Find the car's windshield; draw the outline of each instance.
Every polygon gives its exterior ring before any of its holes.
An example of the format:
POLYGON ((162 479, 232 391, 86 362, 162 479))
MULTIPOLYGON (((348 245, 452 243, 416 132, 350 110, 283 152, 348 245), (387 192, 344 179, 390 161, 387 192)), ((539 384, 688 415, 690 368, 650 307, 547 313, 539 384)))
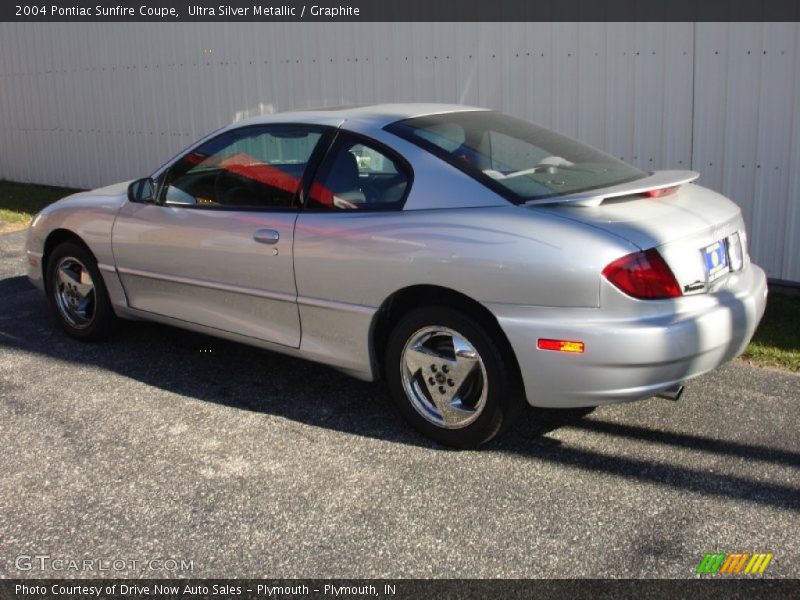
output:
POLYGON ((646 173, 596 149, 531 123, 493 111, 465 111, 413 118, 391 124, 385 129, 429 151, 462 170, 516 203, 587 191, 631 181, 644 177, 646 173))

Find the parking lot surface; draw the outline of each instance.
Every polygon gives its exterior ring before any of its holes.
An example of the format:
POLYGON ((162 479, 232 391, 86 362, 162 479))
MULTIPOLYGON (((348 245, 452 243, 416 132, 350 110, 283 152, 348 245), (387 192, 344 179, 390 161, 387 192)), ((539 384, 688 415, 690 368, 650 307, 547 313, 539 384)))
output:
POLYGON ((54 559, 123 559, 127 566, 105 576, 287 577, 691 577, 706 552, 769 552, 775 555, 763 577, 795 577, 800 563, 800 376, 753 367, 738 361, 691 382, 679 403, 658 399, 600 408, 589 414, 528 412, 513 431, 480 451, 452 451, 428 442, 403 423, 382 385, 362 383, 322 366, 162 326, 131 322, 109 342, 83 345, 58 331, 44 298, 23 277, 21 232, 0 235, 0 577, 93 576, 91 571, 17 570, 17 556, 47 555, 54 559), (191 560, 191 572, 175 572, 142 565, 153 560, 191 560))

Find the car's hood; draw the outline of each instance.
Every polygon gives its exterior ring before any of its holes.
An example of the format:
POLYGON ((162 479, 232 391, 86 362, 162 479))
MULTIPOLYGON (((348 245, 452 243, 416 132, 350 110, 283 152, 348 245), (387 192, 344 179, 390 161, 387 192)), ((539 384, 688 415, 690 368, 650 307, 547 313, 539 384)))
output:
POLYGON ((127 188, 131 181, 126 181, 95 189, 75 193, 64 198, 50 205, 43 210, 42 214, 63 208, 75 208, 79 207, 92 208, 116 208, 120 207, 127 197, 127 188))

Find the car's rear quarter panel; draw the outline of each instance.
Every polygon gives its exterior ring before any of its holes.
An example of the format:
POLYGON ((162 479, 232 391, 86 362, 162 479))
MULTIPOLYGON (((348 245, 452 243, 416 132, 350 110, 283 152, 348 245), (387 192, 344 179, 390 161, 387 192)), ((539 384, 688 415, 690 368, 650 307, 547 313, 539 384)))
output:
POLYGON ((394 213, 310 213, 299 216, 295 236, 295 272, 299 295, 348 303, 378 306, 393 292, 408 286, 424 284, 445 287, 462 293, 480 302, 547 306, 598 307, 600 271, 609 261, 636 249, 633 245, 597 229, 507 206, 503 207, 398 212, 394 213))
POLYGON ((633 250, 633 246, 609 234, 561 219, 535 215, 516 206, 486 208, 425 210, 390 213, 306 213, 299 216, 295 232, 295 270, 303 335, 301 350, 318 359, 361 371, 383 357, 370 356, 370 338, 378 310, 394 293, 412 286, 429 285, 453 290, 484 304, 590 307, 598 307, 601 265, 633 250))

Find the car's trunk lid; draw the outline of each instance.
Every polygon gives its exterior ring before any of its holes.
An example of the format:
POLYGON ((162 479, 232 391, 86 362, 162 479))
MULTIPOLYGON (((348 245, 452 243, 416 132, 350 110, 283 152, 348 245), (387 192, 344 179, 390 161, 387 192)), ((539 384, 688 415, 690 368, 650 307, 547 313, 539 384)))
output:
POLYGON ((714 270, 715 261, 725 260, 736 263, 737 244, 744 248, 744 226, 739 208, 727 198, 700 186, 689 183, 697 177, 692 171, 657 172, 640 180, 591 192, 555 198, 526 205, 535 210, 546 211, 605 230, 629 241, 642 249, 657 248, 669 265, 685 293, 701 293, 714 287, 715 283, 724 279, 725 269, 714 270), (652 197, 646 194, 651 190, 662 190, 675 187, 666 194, 652 197), (715 258, 713 246, 719 242, 723 242, 715 258))

